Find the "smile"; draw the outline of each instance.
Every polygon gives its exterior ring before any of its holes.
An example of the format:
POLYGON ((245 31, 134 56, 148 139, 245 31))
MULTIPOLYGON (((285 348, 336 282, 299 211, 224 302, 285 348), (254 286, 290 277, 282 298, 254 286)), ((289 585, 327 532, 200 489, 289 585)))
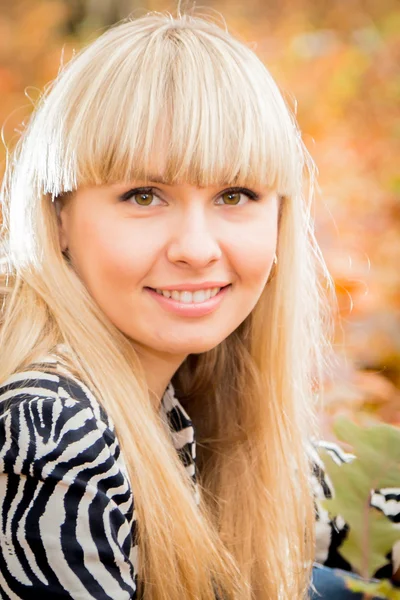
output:
POLYGON ((155 289, 156 293, 162 295, 166 298, 171 298, 176 301, 186 304, 197 303, 195 304, 202 303, 217 295, 221 289, 219 286, 214 288, 207 289, 201 290, 197 290, 193 292, 185 290, 180 291, 176 290, 167 290, 155 289))
POLYGON ((166 312, 171 312, 183 317, 201 317, 213 312, 220 306, 226 296, 231 290, 232 285, 230 284, 224 287, 201 290, 197 290, 193 292, 185 290, 180 291, 174 290, 170 290, 153 289, 148 287, 144 288, 157 302, 166 312))

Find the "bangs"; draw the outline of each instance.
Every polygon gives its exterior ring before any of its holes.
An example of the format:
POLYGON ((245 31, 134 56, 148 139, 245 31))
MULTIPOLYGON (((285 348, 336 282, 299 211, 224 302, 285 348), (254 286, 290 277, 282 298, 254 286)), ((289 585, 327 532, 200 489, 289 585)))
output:
POLYGON ((51 92, 57 95, 57 88, 61 87, 58 109, 53 111, 53 120, 47 115, 46 127, 52 129, 43 154, 47 157, 40 177, 44 192, 56 196, 84 185, 97 185, 121 182, 162 180, 166 184, 187 183, 201 187, 216 184, 266 185, 283 195, 290 194, 297 187, 301 157, 295 124, 277 87, 267 70, 253 52, 213 24, 200 20, 202 27, 167 25, 154 27, 150 32, 144 28, 133 31, 135 21, 114 28, 102 36, 74 60, 51 92))

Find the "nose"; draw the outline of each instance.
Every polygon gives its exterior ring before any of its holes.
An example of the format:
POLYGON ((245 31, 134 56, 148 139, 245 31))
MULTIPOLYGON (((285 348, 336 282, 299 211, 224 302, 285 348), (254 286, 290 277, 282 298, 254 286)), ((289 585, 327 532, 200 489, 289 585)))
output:
POLYGON ((172 262, 185 264, 189 265, 193 268, 200 269, 217 260, 221 257, 221 248, 212 225, 201 207, 192 208, 192 210, 188 210, 182 217, 176 225, 175 229, 168 247, 168 259, 172 262))

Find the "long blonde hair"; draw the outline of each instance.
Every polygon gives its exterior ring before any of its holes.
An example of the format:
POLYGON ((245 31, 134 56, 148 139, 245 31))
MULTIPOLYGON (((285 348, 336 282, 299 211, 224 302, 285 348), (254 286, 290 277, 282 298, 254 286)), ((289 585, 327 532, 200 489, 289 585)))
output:
POLYGON ((307 594, 314 544, 314 509, 310 489, 307 447, 315 425, 313 401, 315 386, 321 385, 329 357, 331 322, 328 298, 334 289, 314 235, 312 209, 315 167, 302 142, 296 120, 267 69, 247 45, 210 20, 193 15, 150 13, 137 19, 129 19, 109 29, 68 63, 43 95, 9 160, 2 188, 3 210, 2 247, 3 265, 0 382, 61 342, 72 348, 70 369, 89 385, 113 420, 134 490, 140 552, 139 583, 145 600, 214 599, 216 591, 225 600, 301 599, 307 594), (186 404, 196 430, 201 505, 196 507, 191 484, 152 404, 139 361, 130 341, 106 318, 61 252, 54 199, 81 186, 152 178, 152 157, 158 148, 166 148, 164 178, 170 183, 187 182, 202 186, 223 182, 270 185, 281 196, 277 263, 254 310, 230 336, 209 352, 189 356, 172 379, 179 398, 186 404))

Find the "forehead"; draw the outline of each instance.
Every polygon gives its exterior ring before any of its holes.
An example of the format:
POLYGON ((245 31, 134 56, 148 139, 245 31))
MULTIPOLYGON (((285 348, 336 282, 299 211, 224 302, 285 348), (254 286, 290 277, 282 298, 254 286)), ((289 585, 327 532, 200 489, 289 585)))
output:
POLYGON ((160 45, 156 63, 147 47, 134 64, 130 56, 131 48, 127 46, 127 54, 117 68, 112 62, 117 54, 104 56, 93 81, 93 69, 87 73, 78 71, 70 79, 70 89, 62 88, 63 115, 55 112, 45 119, 50 133, 47 150, 40 154, 47 157, 43 170, 44 189, 55 195, 87 185, 101 185, 124 181, 149 181, 166 185, 187 184, 202 188, 213 185, 267 185, 285 195, 298 185, 299 158, 296 133, 283 101, 266 70, 251 53, 243 50, 243 56, 225 44, 196 42, 196 36, 181 32, 186 44, 168 46, 160 45), (193 51, 198 59, 193 69, 193 51), (189 42, 196 47, 187 51, 189 42))

